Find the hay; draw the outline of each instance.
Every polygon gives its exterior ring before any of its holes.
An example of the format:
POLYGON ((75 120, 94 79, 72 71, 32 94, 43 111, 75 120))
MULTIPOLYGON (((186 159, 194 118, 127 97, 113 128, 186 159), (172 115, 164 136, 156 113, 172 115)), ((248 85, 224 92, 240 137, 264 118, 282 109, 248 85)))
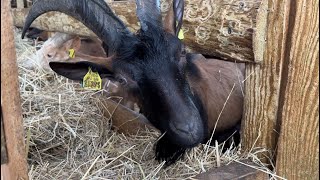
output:
POLYGON ((104 117, 99 105, 99 96, 96 92, 81 89, 78 83, 72 81, 42 69, 36 55, 36 48, 32 40, 27 39, 21 40, 21 29, 15 29, 15 39, 19 71, 19 77, 25 134, 27 148, 30 179, 185 179, 190 178, 213 167, 247 158, 254 160, 257 164, 256 168, 268 173, 273 174, 265 165, 258 160, 256 153, 266 150, 252 150, 249 155, 241 156, 240 151, 241 147, 221 153, 223 144, 214 146, 202 145, 192 149, 184 158, 169 168, 163 169, 163 164, 154 160, 153 145, 159 135, 157 132, 150 132, 128 137, 111 130, 110 118, 104 117), (38 64, 38 68, 31 70, 27 67, 29 63, 38 64))

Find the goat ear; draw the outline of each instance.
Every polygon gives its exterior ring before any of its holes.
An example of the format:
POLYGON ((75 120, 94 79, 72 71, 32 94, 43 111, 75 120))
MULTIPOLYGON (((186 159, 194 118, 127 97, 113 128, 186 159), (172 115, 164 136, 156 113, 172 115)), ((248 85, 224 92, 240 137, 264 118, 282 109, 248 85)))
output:
POLYGON ((184 5, 184 0, 173 0, 172 5, 167 13, 163 23, 164 24, 164 28, 167 32, 177 36, 182 26, 183 19, 184 5))
POLYGON ((98 64, 86 61, 81 61, 79 62, 50 62, 49 65, 52 70, 58 74, 72 80, 76 80, 81 81, 87 73, 89 69, 90 68, 91 68, 93 72, 98 72, 101 78, 111 77, 113 76, 113 72, 105 66, 98 64))
POLYGON ((162 16, 161 15, 160 4, 160 0, 136 0, 137 11, 137 15, 140 23, 141 28, 143 31, 147 31, 148 29, 149 24, 151 24, 156 27, 162 27, 161 20, 162 16))
POLYGON ((173 35, 175 35, 175 24, 176 24, 174 19, 175 19, 174 17, 173 6, 171 6, 165 17, 163 24, 165 31, 173 35))
POLYGON ((66 50, 72 49, 76 50, 76 51, 80 49, 81 44, 81 40, 79 36, 78 36, 74 38, 69 40, 65 43, 63 45, 66 50))

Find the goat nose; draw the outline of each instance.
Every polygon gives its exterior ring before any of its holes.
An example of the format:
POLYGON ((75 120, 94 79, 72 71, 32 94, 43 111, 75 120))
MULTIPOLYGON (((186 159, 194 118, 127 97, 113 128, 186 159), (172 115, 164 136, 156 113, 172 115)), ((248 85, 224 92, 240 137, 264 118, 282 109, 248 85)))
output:
POLYGON ((173 139, 180 145, 188 147, 194 146, 202 141, 204 129, 202 127, 201 123, 197 124, 197 122, 192 122, 190 119, 190 121, 170 123, 170 129, 171 129, 174 136, 172 139, 173 139))
POLYGON ((189 134, 191 133, 191 135, 193 131, 195 126, 194 123, 190 122, 174 122, 173 124, 176 129, 184 133, 189 134))

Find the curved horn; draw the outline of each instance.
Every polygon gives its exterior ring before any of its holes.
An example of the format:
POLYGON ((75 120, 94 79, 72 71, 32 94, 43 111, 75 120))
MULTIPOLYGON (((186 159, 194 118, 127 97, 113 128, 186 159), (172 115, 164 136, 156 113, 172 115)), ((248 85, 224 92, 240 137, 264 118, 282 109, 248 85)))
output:
POLYGON ((107 4, 102 0, 36 0, 32 6, 27 17, 22 33, 22 38, 23 38, 27 30, 35 19, 41 15, 48 12, 52 11, 56 11, 64 13, 78 20, 94 32, 99 38, 110 46, 112 50, 116 50, 120 45, 124 37, 133 36, 133 35, 119 18, 115 15, 107 4))
POLYGON ((148 24, 151 24, 157 27, 162 27, 160 5, 160 0, 136 0, 137 11, 137 15, 141 25, 141 29, 144 31, 147 31, 148 29, 148 24))

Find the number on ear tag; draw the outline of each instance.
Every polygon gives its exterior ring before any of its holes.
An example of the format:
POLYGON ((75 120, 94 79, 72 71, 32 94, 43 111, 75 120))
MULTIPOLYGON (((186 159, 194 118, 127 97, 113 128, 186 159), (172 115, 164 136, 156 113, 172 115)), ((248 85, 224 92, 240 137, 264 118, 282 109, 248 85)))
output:
POLYGON ((74 58, 75 56, 75 50, 73 49, 69 49, 69 56, 70 58, 74 58))
POLYGON ((83 81, 83 88, 88 89, 97 90, 101 90, 102 85, 102 81, 99 74, 97 73, 99 72, 93 72, 89 66, 89 69, 86 75, 84 76, 83 81))

